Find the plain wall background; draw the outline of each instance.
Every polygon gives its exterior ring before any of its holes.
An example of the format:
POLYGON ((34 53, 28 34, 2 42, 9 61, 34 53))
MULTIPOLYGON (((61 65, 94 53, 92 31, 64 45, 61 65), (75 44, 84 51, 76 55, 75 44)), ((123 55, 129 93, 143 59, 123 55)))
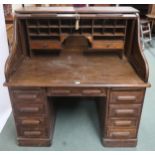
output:
POLYGON ((8 44, 7 40, 6 29, 4 15, 4 13, 3 8, 1 3, 0 6, 0 65, 1 63, 0 68, 0 133, 5 124, 11 112, 11 106, 8 92, 7 88, 3 86, 4 80, 5 82, 4 69, 5 63, 7 58, 9 54, 8 44))

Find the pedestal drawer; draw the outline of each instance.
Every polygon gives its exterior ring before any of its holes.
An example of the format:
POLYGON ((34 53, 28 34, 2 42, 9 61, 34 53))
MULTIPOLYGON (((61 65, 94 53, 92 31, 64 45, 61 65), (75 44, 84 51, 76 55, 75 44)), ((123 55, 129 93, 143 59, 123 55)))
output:
POLYGON ((47 132, 45 128, 38 129, 32 128, 34 129, 29 128, 31 129, 28 128, 24 129, 25 128, 20 128, 18 133, 19 135, 18 134, 19 137, 28 138, 44 138, 48 137, 49 133, 47 132))
POLYGON ((109 128, 107 132, 108 139, 109 138, 123 139, 134 138, 136 137, 136 129, 132 128, 134 129, 121 129, 109 128))
POLYGON ((121 104, 123 105, 114 104, 110 104, 109 107, 109 116, 112 117, 135 117, 140 115, 141 107, 141 105, 135 104, 129 105, 131 104, 127 105, 125 105, 121 104))
POLYGON ((47 126, 47 120, 46 122, 47 117, 46 119, 43 117, 20 117, 16 119, 17 124, 19 127, 23 127, 28 128, 26 127, 31 128, 29 127, 35 128, 39 128, 47 126))
POLYGON ((45 108, 44 104, 27 104, 19 103, 15 105, 15 109, 14 109, 17 115, 24 116, 28 116, 41 115, 45 114, 45 108))
POLYGON ((18 103, 21 104, 19 103, 27 104, 31 104, 29 103, 36 104, 40 104, 38 103, 42 104, 45 100, 45 98, 44 91, 38 90, 16 90, 12 91, 13 102, 16 104, 18 103))
POLYGON ((141 103, 144 95, 144 92, 142 91, 112 91, 110 95, 110 103, 117 103, 115 104, 120 103, 118 104, 123 103, 123 104, 126 103, 130 103, 132 104, 137 103, 141 103))
POLYGON ((110 119, 109 117, 108 126, 113 127, 121 127, 126 128, 127 127, 131 128, 132 127, 136 127, 137 125, 137 119, 135 118, 125 118, 127 119, 121 118, 112 118, 110 119))

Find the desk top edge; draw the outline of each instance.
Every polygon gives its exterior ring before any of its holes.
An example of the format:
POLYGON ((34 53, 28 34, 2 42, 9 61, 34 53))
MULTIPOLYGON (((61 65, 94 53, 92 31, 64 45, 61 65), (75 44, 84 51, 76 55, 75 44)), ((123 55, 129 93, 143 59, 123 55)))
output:
POLYGON ((31 14, 42 13, 106 13, 104 14, 109 13, 136 13, 140 12, 138 10, 132 7, 77 7, 79 8, 73 7, 24 7, 26 8, 21 8, 17 10, 15 10, 15 13, 23 14, 27 14, 27 13, 31 14))

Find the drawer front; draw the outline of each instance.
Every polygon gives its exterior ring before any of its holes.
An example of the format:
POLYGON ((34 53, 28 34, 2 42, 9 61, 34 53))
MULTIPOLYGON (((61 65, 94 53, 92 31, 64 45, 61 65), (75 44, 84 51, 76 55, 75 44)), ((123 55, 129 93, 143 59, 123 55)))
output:
POLYGON ((46 126, 47 125, 46 120, 44 117, 20 117, 16 119, 17 125, 20 127, 25 127, 25 128, 29 127, 30 129, 30 127, 35 128, 41 128, 46 126))
POLYGON ((101 88, 49 88, 47 91, 48 96, 106 96, 106 90, 101 88))
POLYGON ((109 41, 111 40, 107 41, 101 41, 97 40, 99 41, 94 41, 93 44, 93 48, 98 49, 123 49, 124 47, 124 42, 120 40, 121 41, 117 40, 119 41, 109 41))
POLYGON ((136 137, 136 129, 132 128, 134 129, 121 129, 109 128, 107 132, 108 139, 109 138, 123 139, 134 138, 136 137))
POLYGON ((31 129, 27 128, 20 128, 18 132, 18 136, 20 137, 27 138, 44 138, 48 137, 48 133, 45 128, 39 129, 34 129, 36 128, 31 129))
POLYGON ((19 116, 24 116, 25 115, 27 116, 32 115, 30 116, 36 115, 40 115, 45 114, 45 106, 42 104, 31 104, 33 103, 29 104, 25 104, 19 103, 15 105, 15 110, 16 114, 21 115, 19 116))
POLYGON ((117 103, 115 104, 120 103, 141 103, 144 95, 144 92, 142 91, 112 91, 110 95, 110 103, 117 103))
POLYGON ((32 41, 31 39, 30 43, 30 47, 33 49, 60 49, 61 46, 59 41, 47 40, 34 40, 32 41))
POLYGON ((30 103, 35 104, 42 104, 45 100, 45 98, 44 91, 38 90, 40 91, 30 90, 15 90, 12 92, 13 100, 16 104, 20 103, 19 104, 21 103, 30 104, 30 103))
POLYGON ((119 118, 111 118, 110 120, 109 118, 108 125, 108 126, 115 127, 126 127, 124 128, 128 127, 129 128, 138 126, 137 125, 137 119, 135 118, 131 119, 131 118, 124 119, 123 117, 123 119, 119 118))
POLYGON ((109 116, 112 117, 135 117, 140 115, 141 107, 141 105, 134 104, 130 105, 124 105, 112 104, 110 105, 109 106, 109 116))

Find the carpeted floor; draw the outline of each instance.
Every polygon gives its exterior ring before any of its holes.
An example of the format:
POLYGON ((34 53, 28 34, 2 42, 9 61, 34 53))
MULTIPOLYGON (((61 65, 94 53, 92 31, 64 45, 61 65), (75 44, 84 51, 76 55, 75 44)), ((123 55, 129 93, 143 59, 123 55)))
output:
POLYGON ((151 88, 147 89, 140 126, 138 139, 138 143, 137 147, 133 148, 107 148, 103 147, 100 141, 99 129, 99 125, 96 108, 94 102, 89 99, 83 99, 77 104, 72 105, 68 104, 64 108, 60 108, 58 112, 56 122, 54 135, 53 140, 53 145, 50 147, 19 147, 16 143, 16 134, 13 117, 11 115, 0 135, 0 150, 32 150, 30 151, 36 150, 41 151, 60 150, 92 150, 96 151, 107 150, 113 151, 118 150, 155 150, 155 122, 154 118, 155 110, 155 68, 154 70, 155 64, 155 41, 154 39, 152 47, 148 46, 145 50, 145 54, 147 58, 149 64, 150 70, 150 75, 149 80, 152 86, 151 88))

